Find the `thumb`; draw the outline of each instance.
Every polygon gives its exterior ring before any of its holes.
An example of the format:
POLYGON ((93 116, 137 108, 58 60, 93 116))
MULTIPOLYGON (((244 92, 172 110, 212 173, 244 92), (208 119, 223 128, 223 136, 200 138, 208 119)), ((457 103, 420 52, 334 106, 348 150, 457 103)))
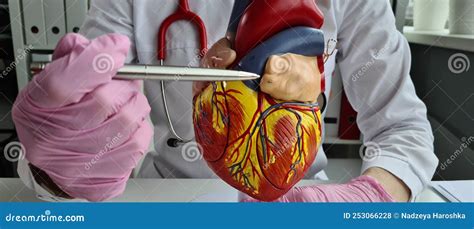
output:
POLYGON ((219 51, 215 57, 211 58, 212 63, 213 61, 213 66, 217 68, 226 68, 229 66, 235 61, 236 57, 236 53, 234 50, 230 49, 224 49, 226 50, 219 51))
POLYGON ((203 67, 210 68, 226 68, 234 62, 236 58, 236 53, 231 47, 231 42, 226 38, 222 38, 222 39, 215 43, 209 50, 204 57, 201 62, 201 66, 203 67))
POLYGON ((194 97, 200 94, 203 90, 209 86, 211 82, 195 82, 194 81, 192 90, 193 96, 194 97))
POLYGON ((79 102, 83 96, 100 86, 111 81, 112 77, 115 76, 118 69, 123 66, 130 47, 130 42, 127 36, 115 34, 110 34, 96 38, 88 43, 77 37, 65 38, 56 54, 58 58, 50 64, 41 72, 33 78, 33 82, 29 84, 29 95, 36 105, 43 108, 52 108, 64 106, 79 102))
POLYGON ((74 50, 76 49, 83 48, 89 44, 91 43, 88 39, 81 35, 76 33, 69 33, 65 35, 65 36, 61 38, 57 45, 55 49, 52 57, 53 61, 63 57, 69 54, 74 50))

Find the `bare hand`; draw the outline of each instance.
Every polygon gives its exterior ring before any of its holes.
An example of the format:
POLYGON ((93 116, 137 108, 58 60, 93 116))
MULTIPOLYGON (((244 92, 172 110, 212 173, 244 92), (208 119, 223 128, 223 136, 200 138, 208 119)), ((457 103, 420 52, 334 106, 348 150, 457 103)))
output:
MULTIPOLYGON (((236 57, 236 53, 231 47, 231 42, 227 38, 223 38, 212 46, 203 58, 201 62, 201 67, 208 68, 226 69, 228 67, 235 61, 236 57)), ((193 96, 198 94, 211 83, 209 82, 195 82, 193 85, 193 96)))

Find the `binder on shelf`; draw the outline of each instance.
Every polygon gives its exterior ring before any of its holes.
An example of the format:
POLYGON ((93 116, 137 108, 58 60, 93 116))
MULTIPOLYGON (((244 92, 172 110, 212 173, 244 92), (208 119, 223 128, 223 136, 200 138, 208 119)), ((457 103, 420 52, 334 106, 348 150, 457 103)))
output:
POLYGON ((65 35, 66 31, 66 21, 64 7, 64 0, 43 0, 44 3, 43 6, 45 18, 45 23, 47 42, 48 46, 53 47, 57 44, 60 39, 65 35))
POLYGON ((342 92, 340 115, 340 121, 339 126, 338 135, 340 139, 349 140, 356 140, 360 139, 360 134, 361 134, 356 122, 357 118, 357 113, 352 107, 348 100, 346 95, 345 92, 342 92))
POLYGON ((66 22, 67 32, 70 33, 77 33, 85 20, 88 10, 88 0, 65 0, 66 22))
MULTIPOLYGON (((27 45, 32 45, 38 47, 42 47, 47 45, 47 40, 46 36, 44 11, 43 6, 43 0, 22 0, 22 5, 24 24, 24 28, 25 40, 27 45)), ((21 18, 17 18, 16 20, 21 20, 21 18)))

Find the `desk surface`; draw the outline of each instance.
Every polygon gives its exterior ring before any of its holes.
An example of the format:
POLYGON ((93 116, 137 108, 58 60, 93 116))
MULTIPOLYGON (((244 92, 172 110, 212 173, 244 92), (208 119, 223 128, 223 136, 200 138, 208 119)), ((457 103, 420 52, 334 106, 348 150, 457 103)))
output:
MULTIPOLYGON (((113 202, 237 202, 238 196, 238 192, 233 188, 222 181, 217 179, 129 179, 124 195, 111 200, 113 202)), ((23 184, 20 179, 12 178, 2 178, 0 181, 0 202, 37 202, 42 201, 36 198, 35 193, 23 184)), ((428 187, 417 199, 417 202, 446 202, 446 200, 435 191, 428 187)), ((308 180, 304 180, 297 185, 308 185, 322 183, 321 181, 308 180)))

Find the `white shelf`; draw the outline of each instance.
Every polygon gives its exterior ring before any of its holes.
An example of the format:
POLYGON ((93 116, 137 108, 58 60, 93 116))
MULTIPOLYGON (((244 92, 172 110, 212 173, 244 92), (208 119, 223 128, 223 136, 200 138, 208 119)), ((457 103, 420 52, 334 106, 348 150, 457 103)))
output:
POLYGON ((430 46, 460 50, 474 52, 474 35, 461 35, 449 34, 449 30, 437 31, 415 31, 413 27, 405 26, 404 29, 404 34, 407 39, 410 43, 420 44, 430 46))

